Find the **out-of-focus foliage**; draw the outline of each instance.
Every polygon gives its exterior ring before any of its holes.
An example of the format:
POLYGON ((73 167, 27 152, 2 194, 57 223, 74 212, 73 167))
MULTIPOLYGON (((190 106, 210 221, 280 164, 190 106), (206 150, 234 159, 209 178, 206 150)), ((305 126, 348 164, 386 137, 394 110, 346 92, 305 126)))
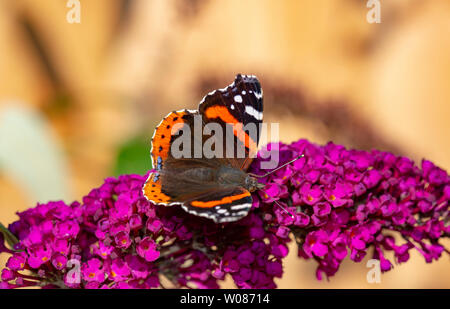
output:
POLYGON ((124 144, 119 147, 113 174, 118 176, 124 174, 145 174, 152 166, 150 158, 149 143, 150 138, 146 137, 139 136, 125 142, 124 144))
POLYGON ((44 202, 54 199, 61 199, 65 200, 70 198, 69 191, 69 182, 67 172, 67 164, 66 159, 62 152, 58 141, 45 121, 40 115, 16 102, 12 102, 0 109, 0 171, 15 180, 22 189, 29 194, 30 199, 29 202, 44 202))

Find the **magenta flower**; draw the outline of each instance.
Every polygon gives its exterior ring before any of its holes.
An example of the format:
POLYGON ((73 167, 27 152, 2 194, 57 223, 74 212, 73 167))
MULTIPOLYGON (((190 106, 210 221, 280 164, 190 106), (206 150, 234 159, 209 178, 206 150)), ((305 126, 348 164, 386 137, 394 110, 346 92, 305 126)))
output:
POLYGON ((338 181, 334 186, 330 188, 325 190, 325 197, 330 204, 335 208, 345 206, 353 205, 353 201, 351 198, 354 191, 354 187, 352 184, 341 181, 338 181))
POLYGON ((59 253, 66 256, 69 254, 70 250, 70 244, 68 240, 66 239, 55 239, 53 242, 52 246, 55 252, 59 253))
POLYGON ((25 268, 26 263, 28 255, 24 252, 16 252, 9 258, 6 264, 6 268, 7 267, 11 270, 17 271, 22 270, 25 268))
POLYGON ((155 261, 160 255, 159 251, 157 250, 156 249, 156 243, 149 237, 145 237, 145 238, 139 241, 136 250, 139 256, 140 256, 149 262, 155 261))
MULTIPOLYGON (((437 260, 450 251, 441 244, 441 240, 450 236, 449 218, 450 176, 430 161, 423 160, 420 166, 415 165, 410 159, 375 150, 371 152, 352 150, 330 143, 324 146, 317 146, 305 140, 300 140, 291 144, 268 144, 267 149, 279 149, 281 164, 303 153, 304 157, 264 178, 265 190, 253 193, 253 207, 248 216, 236 222, 217 224, 210 220, 188 214, 178 206, 167 207, 150 204, 142 195, 142 187, 147 175, 123 175, 117 178, 107 178, 99 188, 94 189, 78 203, 51 202, 38 205, 18 214, 19 220, 11 224, 4 237, 0 233, 0 253, 11 255, 1 273, 0 288, 13 288, 35 286, 46 288, 66 287, 96 289, 161 288, 161 278, 165 277, 175 287, 219 288, 219 282, 229 274, 238 288, 275 288, 274 279, 283 276, 283 260, 288 254, 288 243, 295 239, 298 245, 298 256, 305 259, 313 259, 317 264, 316 278, 320 279, 335 275, 345 257, 359 263, 369 253, 379 260, 382 272, 392 270, 394 262, 403 263, 409 260, 411 249, 419 252, 428 263, 437 260), (78 262, 81 272, 71 271, 78 262), (291 215, 276 205, 274 201, 286 208, 291 215), (3 245, 6 238, 10 246, 3 245), (9 241, 17 238, 13 245, 9 241)), ((265 158, 259 157, 254 160, 249 172, 262 175, 268 171, 259 169, 265 158)))
POLYGON ((15 273, 11 270, 7 268, 4 268, 1 273, 1 280, 5 282, 10 281, 14 279, 16 279, 16 277, 15 273))
POLYGON ((36 269, 40 267, 40 266, 49 262, 52 255, 52 251, 51 247, 44 245, 36 245, 31 247, 28 251, 29 251, 29 256, 27 262, 30 267, 36 269))
POLYGON ((302 197, 303 202, 309 205, 314 205, 323 199, 323 192, 320 186, 316 185, 314 186, 309 182, 304 182, 299 191, 302 197))
POLYGON ((314 231, 310 233, 306 236, 305 242, 303 246, 303 250, 306 254, 307 256, 312 257, 313 257, 313 253, 315 256, 321 257, 327 254, 328 252, 328 246, 326 245, 328 241, 328 236, 325 231, 319 230, 318 231, 314 231))
POLYGON ((66 256, 60 253, 56 253, 53 257, 52 260, 52 264, 55 269, 59 270, 63 270, 66 266, 68 261, 66 256))
POLYGON ((115 258, 111 263, 109 276, 113 281, 117 282, 126 281, 130 275, 131 273, 129 268, 125 261, 119 258, 115 258))
POLYGON ((115 249, 116 248, 112 245, 111 244, 107 245, 106 246, 105 241, 100 240, 99 242, 92 245, 91 246, 93 253, 103 259, 107 259, 112 253, 115 249))
POLYGON ((160 220, 157 220, 149 219, 147 223, 147 229, 152 232, 155 233, 156 233, 162 228, 163 224, 160 220))
POLYGON ((125 231, 119 231, 115 236, 115 242, 118 248, 125 249, 127 249, 131 244, 132 243, 128 233, 125 231))
POLYGON ((59 222, 58 222, 55 227, 53 231, 55 237, 62 238, 75 238, 77 235, 79 231, 79 226, 77 222, 72 220, 67 221, 59 222))
POLYGON ((82 265, 82 270, 83 279, 87 281, 89 284, 89 282, 93 282, 102 283, 105 279, 105 273, 103 269, 102 268, 102 263, 99 259, 95 258, 88 260, 86 264, 82 265))
POLYGON ((132 277, 132 278, 137 279, 146 279, 149 274, 151 269, 151 265, 149 265, 142 259, 137 256, 133 255, 128 255, 125 257, 125 261, 130 269, 132 277))

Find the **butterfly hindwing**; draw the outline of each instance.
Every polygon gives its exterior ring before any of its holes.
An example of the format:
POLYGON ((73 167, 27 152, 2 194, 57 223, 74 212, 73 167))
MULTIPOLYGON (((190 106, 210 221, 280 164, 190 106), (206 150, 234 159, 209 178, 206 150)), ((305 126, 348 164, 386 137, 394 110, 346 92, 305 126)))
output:
POLYGON ((238 186, 234 187, 219 187, 205 192, 183 203, 181 208, 190 213, 199 216, 208 218, 213 220, 217 223, 231 222, 236 221, 247 215, 252 206, 252 198, 250 192, 243 188, 238 186))
POLYGON ((156 204, 168 205, 174 203, 171 197, 162 192, 162 185, 160 175, 158 171, 150 173, 150 174, 146 182, 143 187, 143 193, 146 198, 156 204))

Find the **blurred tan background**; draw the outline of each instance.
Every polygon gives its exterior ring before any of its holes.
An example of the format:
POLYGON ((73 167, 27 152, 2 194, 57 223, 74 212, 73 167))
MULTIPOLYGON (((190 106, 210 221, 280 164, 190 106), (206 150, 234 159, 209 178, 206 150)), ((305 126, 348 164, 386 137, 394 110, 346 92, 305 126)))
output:
MULTIPOLYGON (((150 168, 149 142, 156 124, 171 110, 196 107, 205 93, 229 84, 237 73, 256 74, 260 80, 265 94, 265 122, 280 122, 280 139, 285 142, 306 138, 318 143, 334 142, 361 149, 377 148, 412 157, 417 163, 425 157, 445 169, 450 170, 450 1, 381 0, 381 23, 369 24, 366 19, 368 11, 365 0, 334 1, 330 0, 279 1, 265 0, 81 0, 81 23, 68 23, 68 0, 0 0, 0 222, 7 224, 16 219, 15 212, 51 199, 78 200, 108 176, 134 172, 143 173, 150 168)), ((365 262, 356 264, 347 260, 334 278, 320 282, 315 279, 315 262, 297 259, 294 244, 285 265, 285 276, 277 282, 281 288, 450 288, 450 265, 448 255, 429 265, 416 253, 409 262, 383 275, 381 284, 367 284, 365 262)), ((233 287, 229 281, 224 286, 233 287)))

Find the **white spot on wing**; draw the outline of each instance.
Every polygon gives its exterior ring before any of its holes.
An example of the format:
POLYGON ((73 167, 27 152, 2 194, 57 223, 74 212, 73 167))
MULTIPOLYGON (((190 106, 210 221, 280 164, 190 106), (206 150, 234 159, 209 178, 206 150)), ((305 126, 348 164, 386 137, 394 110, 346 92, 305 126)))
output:
POLYGON ((262 93, 254 92, 254 94, 257 99, 261 99, 263 96, 263 94, 262 93))
POLYGON ((251 106, 250 105, 246 105, 245 108, 245 112, 253 117, 257 120, 261 121, 263 117, 263 113, 258 111, 251 106))
POLYGON ((241 95, 237 95, 235 96, 234 97, 234 101, 238 103, 242 103, 243 101, 241 95))
POLYGON ((237 205, 231 206, 231 209, 234 210, 246 209, 251 207, 251 204, 244 204, 240 205, 237 205))

